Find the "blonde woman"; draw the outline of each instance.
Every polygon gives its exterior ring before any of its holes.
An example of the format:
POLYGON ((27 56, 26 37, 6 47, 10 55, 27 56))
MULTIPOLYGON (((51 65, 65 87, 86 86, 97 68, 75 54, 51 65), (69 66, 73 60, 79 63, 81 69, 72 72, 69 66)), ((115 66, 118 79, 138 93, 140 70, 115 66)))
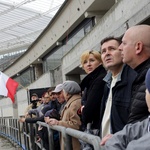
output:
POLYGON ((87 74, 87 76, 82 80, 81 84, 81 88, 84 93, 82 97, 82 108, 81 106, 82 123, 83 131, 85 126, 86 127, 88 123, 92 123, 91 129, 99 129, 100 127, 99 123, 100 115, 100 109, 101 101, 103 94, 105 81, 104 83, 103 79, 106 75, 106 71, 102 64, 101 55, 98 51, 90 50, 83 52, 81 56, 81 63, 82 67, 87 74))

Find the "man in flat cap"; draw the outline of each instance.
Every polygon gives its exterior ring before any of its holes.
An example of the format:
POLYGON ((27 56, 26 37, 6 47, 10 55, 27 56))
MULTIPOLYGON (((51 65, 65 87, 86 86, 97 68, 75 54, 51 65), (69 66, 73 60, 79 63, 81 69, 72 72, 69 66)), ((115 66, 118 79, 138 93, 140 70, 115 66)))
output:
MULTIPOLYGON (((80 118, 77 112, 81 106, 81 89, 79 85, 74 81, 66 81, 62 84, 63 94, 65 99, 67 103, 66 104, 64 107, 64 108, 61 113, 61 120, 51 119, 50 119, 46 122, 50 125, 58 125, 63 126, 67 128, 72 128, 78 130, 81 124, 80 118)), ((72 149, 75 150, 80 150, 80 144, 77 138, 72 138, 72 149)), ((61 149, 63 150, 65 149, 64 144, 63 138, 61 136, 61 149)))

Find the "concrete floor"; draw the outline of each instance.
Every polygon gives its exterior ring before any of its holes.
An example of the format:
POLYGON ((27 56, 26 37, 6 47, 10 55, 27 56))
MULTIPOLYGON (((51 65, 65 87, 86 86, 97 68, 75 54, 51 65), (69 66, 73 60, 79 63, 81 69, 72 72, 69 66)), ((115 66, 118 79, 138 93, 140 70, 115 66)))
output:
POLYGON ((7 149, 12 150, 21 150, 21 148, 14 147, 10 141, 2 137, 0 137, 0 150, 9 150, 7 149))

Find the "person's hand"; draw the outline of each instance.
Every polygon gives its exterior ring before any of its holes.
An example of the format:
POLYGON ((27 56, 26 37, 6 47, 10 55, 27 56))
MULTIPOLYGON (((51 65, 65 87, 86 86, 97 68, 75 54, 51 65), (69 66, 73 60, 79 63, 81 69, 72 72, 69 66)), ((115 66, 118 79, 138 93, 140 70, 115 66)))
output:
POLYGON ((48 117, 44 117, 45 124, 46 122, 48 124, 50 120, 50 118, 48 117))
POLYGON ((38 127, 38 131, 42 130, 43 128, 43 127, 39 125, 38 127))
POLYGON ((101 146, 105 145, 105 144, 109 138, 110 139, 113 135, 114 134, 109 134, 107 135, 103 138, 102 139, 100 143, 101 146))
POLYGON ((37 141, 35 142, 40 142, 41 140, 41 138, 39 137, 37 137, 37 141))
POLYGON ((23 122, 21 123, 25 122, 25 118, 23 117, 22 116, 19 120, 19 122, 23 122))
POLYGON ((59 121, 55 119, 49 119, 49 120, 48 124, 51 125, 58 125, 58 123, 59 121))
POLYGON ((25 117, 26 119, 29 115, 28 111, 25 115, 25 117))

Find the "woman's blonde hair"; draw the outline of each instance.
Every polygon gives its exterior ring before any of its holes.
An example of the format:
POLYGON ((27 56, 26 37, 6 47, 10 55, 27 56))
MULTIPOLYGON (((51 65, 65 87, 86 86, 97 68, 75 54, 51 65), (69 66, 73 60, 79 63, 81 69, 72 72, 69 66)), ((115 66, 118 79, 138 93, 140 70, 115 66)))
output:
POLYGON ((88 59, 90 54, 93 54, 96 59, 101 63, 102 63, 101 56, 101 55, 98 51, 94 50, 88 50, 84 51, 81 55, 80 59, 81 65, 82 68, 84 63, 87 59, 88 59))

